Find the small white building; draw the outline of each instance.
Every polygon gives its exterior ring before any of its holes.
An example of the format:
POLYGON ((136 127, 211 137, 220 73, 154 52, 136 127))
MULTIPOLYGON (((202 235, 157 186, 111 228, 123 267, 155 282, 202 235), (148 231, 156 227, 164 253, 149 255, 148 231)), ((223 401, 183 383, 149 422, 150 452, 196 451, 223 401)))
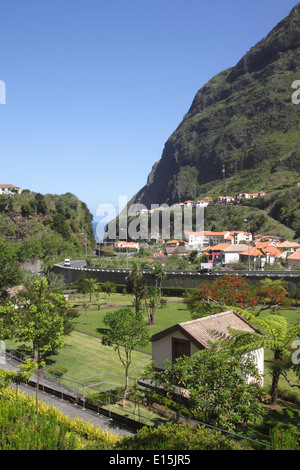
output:
POLYGON ((248 242, 252 241, 252 235, 250 232, 240 231, 234 231, 229 233, 231 234, 229 235, 233 236, 234 244, 238 244, 242 242, 248 242))
MULTIPOLYGON (((210 349, 212 344, 219 340, 228 340, 232 338, 228 328, 240 331, 263 334, 256 327, 252 325, 241 316, 233 311, 229 310, 221 313, 177 324, 158 333, 152 336, 152 358, 155 363, 158 370, 163 370, 166 368, 164 363, 167 359, 172 365, 178 357, 186 356, 190 356, 203 349, 210 349)), ((250 351, 246 354, 252 354, 259 372, 263 377, 264 369, 264 349, 262 347, 254 351, 250 351)))
POLYGON ((118 241, 116 242, 115 243, 115 248, 119 250, 117 251, 139 251, 139 244, 135 242, 122 241, 118 241))
POLYGON ((197 206, 195 207, 207 207, 209 205, 209 201, 207 200, 200 200, 198 201, 197 201, 195 205, 197 206))
POLYGON ((240 253, 243 252, 248 249, 248 245, 244 244, 232 244, 222 249, 221 255, 221 259, 222 265, 226 265, 239 262, 240 260, 240 253))
POLYGON ((13 194, 18 193, 16 194, 21 194, 22 191, 21 191, 20 187, 15 186, 11 184, 0 184, 0 194, 13 194))

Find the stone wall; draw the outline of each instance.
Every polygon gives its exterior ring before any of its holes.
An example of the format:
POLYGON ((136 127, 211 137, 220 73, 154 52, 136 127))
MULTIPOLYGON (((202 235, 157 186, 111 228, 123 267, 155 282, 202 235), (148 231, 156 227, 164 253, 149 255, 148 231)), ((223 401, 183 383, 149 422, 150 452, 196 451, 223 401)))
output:
MULTIPOLYGON (((103 283, 109 281, 119 285, 125 285, 129 271, 124 269, 113 269, 79 268, 67 267, 59 265, 55 265, 53 269, 55 273, 63 275, 66 283, 71 284, 75 282, 83 271, 85 272, 88 277, 94 278, 103 283)), ((197 288, 202 283, 207 281, 212 282, 220 275, 225 274, 221 272, 209 275, 205 274, 201 274, 194 271, 173 271, 167 273, 167 277, 163 282, 163 286, 167 287, 188 289, 197 288)), ((285 274, 262 272, 256 273, 240 272, 239 274, 244 276, 252 283, 258 285, 260 280, 268 277, 273 280, 280 278, 284 279, 287 283, 288 290, 294 295, 300 292, 300 272, 294 274, 290 273, 285 274)), ((143 270, 144 275, 147 280, 148 285, 154 285, 154 280, 152 279, 150 270, 143 270)))

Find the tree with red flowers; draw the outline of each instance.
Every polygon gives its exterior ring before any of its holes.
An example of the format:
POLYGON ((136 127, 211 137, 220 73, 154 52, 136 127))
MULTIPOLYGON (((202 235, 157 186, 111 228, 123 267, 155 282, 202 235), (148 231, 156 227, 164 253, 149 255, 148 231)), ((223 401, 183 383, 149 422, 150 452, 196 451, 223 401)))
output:
POLYGON ((191 313, 193 319, 212 314, 219 313, 229 306, 232 307, 238 307, 243 309, 254 308, 257 306, 258 299, 256 287, 249 286, 246 280, 240 276, 232 275, 223 275, 225 276, 218 277, 216 281, 212 283, 206 282, 201 285, 197 292, 191 293, 186 300, 187 306, 191 313))
POLYGON ((259 310, 256 314, 258 316, 262 310, 266 310, 272 308, 276 311, 277 307, 289 306, 288 292, 285 286, 285 281, 281 279, 273 280, 266 278, 261 281, 261 287, 257 293, 259 302, 261 306, 259 310))
POLYGON ((251 310, 254 315, 258 316, 262 310, 288 305, 288 294, 281 280, 274 281, 267 279, 261 281, 261 286, 257 287, 249 285, 246 279, 237 275, 225 275, 217 278, 213 283, 205 282, 199 287, 198 291, 190 294, 186 300, 187 307, 190 311, 193 319, 212 314, 219 313, 229 307, 235 307, 247 310, 251 310))

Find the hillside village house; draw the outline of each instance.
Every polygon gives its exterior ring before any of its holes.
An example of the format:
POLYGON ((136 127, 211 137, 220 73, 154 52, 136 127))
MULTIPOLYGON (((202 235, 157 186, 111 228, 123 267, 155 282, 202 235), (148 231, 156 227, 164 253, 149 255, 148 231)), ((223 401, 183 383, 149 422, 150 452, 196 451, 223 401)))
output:
POLYGON ((186 207, 193 207, 194 205, 194 201, 192 200, 187 200, 189 201, 185 201, 184 204, 186 207))
POLYGON ((255 246, 251 246, 249 250, 249 248, 243 252, 239 254, 241 262, 248 262, 249 258, 249 251, 250 251, 250 257, 253 261, 256 268, 263 268, 265 264, 273 265, 276 259, 280 258, 284 259, 284 255, 280 250, 275 247, 270 246, 264 248, 255 246))
POLYGON ((270 235, 263 235, 259 234, 261 235, 255 235, 253 238, 253 240, 255 243, 260 242, 266 242, 264 241, 280 243, 281 238, 276 236, 270 235))
MULTIPOLYGON (((221 313, 190 321, 179 323, 152 336, 152 358, 155 363, 158 370, 164 370, 166 367, 164 363, 168 359, 172 365, 175 361, 177 357, 190 356, 203 349, 210 349, 212 344, 219 340, 229 340, 231 336, 228 328, 245 332, 262 334, 259 330, 248 322, 242 317, 233 311, 229 310, 221 313)), ((263 375, 264 369, 264 349, 262 347, 251 352, 254 357, 256 365, 261 375, 263 375)))
POLYGON ((247 232, 239 231, 229 231, 215 232, 209 231, 193 232, 185 231, 183 235, 184 240, 186 241, 191 249, 200 249, 206 248, 209 246, 213 246, 220 243, 239 243, 242 241, 252 241, 252 234, 247 232))
POLYGON ((295 252, 287 258, 288 261, 292 268, 293 267, 299 267, 300 265, 300 250, 298 250, 295 252))
POLYGON ((221 243, 214 246, 210 246, 208 247, 203 250, 203 254, 207 256, 208 258, 208 263, 214 263, 218 262, 221 263, 222 257, 222 250, 223 250, 227 247, 231 246, 231 244, 229 243, 221 243))
POLYGON ((264 242, 258 242, 253 246, 246 244, 223 244, 217 244, 216 246, 208 247, 202 251, 210 256, 210 262, 220 258, 222 266, 224 266, 238 262, 248 262, 250 252, 250 257, 257 268, 263 268, 266 263, 272 265, 277 261, 283 261, 288 260, 292 266, 298 265, 299 252, 297 255, 295 253, 300 250, 300 244, 288 241, 280 243, 269 241, 264 242), (293 253, 295 256, 291 256, 293 253))
POLYGON ((209 203, 208 201, 201 200, 196 202, 196 207, 206 207, 210 204, 209 203))
POLYGON ((218 199, 219 203, 226 204, 231 204, 235 202, 235 198, 232 196, 219 196, 218 199))
POLYGON ((177 254, 180 255, 186 255, 191 251, 186 241, 182 240, 171 240, 166 243, 166 254, 169 255, 177 254))
POLYGON ((287 259, 294 253, 298 250, 300 249, 300 245, 299 243, 287 240, 286 241, 278 243, 276 243, 276 247, 281 250, 283 250, 284 256, 287 259))
POLYGON ((14 194, 16 193, 21 194, 21 192, 22 192, 20 188, 11 184, 0 184, 0 194, 14 194))
POLYGON ((225 266, 229 264, 236 263, 240 261, 240 253, 245 252, 243 251, 248 250, 248 245, 244 244, 233 244, 226 247, 222 250, 221 257, 221 261, 223 266, 225 266))
POLYGON ((251 199, 265 196, 265 192, 264 191, 260 191, 257 193, 245 193, 239 194, 238 199, 251 199))
POLYGON ((125 250, 131 251, 129 250, 139 251, 139 244, 134 242, 118 241, 115 244, 115 248, 116 248, 120 251, 127 251, 125 250))

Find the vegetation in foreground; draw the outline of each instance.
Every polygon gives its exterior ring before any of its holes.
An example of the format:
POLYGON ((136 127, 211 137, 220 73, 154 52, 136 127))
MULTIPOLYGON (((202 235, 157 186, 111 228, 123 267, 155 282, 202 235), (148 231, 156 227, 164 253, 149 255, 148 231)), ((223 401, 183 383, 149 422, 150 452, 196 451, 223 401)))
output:
MULTIPOLYGON (((1 307, 2 319, 4 322, 1 326, 7 329, 7 333, 10 332, 14 338, 18 332, 21 334, 23 341, 25 339, 24 334, 25 332, 24 327, 26 330, 26 335, 30 334, 26 340, 32 341, 32 349, 38 352, 37 357, 39 357, 41 351, 47 351, 49 346, 52 351, 53 348, 56 349, 61 345, 61 337, 66 334, 68 335, 72 329, 70 326, 69 321, 71 318, 74 319, 74 313, 70 309, 71 317, 66 318, 63 314, 61 317, 62 312, 66 307, 70 307, 70 305, 57 294, 50 294, 47 289, 45 278, 43 284, 43 280, 39 280, 35 285, 32 292, 27 293, 24 298, 22 303, 16 304, 11 304, 11 302, 1 307), (34 324, 43 324, 45 329, 47 323, 43 317, 43 312, 45 305, 52 308, 53 301, 60 301, 56 306, 57 312, 59 322, 56 322, 58 326, 55 331, 57 332, 59 340, 57 344, 53 345, 48 345, 47 336, 49 335, 44 335, 43 330, 39 327, 38 329, 34 329, 28 328, 30 325, 27 320, 31 319, 34 324), (39 293, 38 297, 34 294, 39 293), (19 319, 22 319, 22 322, 20 323, 19 319), (8 323, 5 321, 7 319, 8 323), (11 330, 10 325, 12 328, 11 330)), ((290 417, 290 419, 286 421, 286 427, 283 435, 281 429, 278 430, 278 425, 281 420, 282 416, 280 413, 272 420, 269 420, 270 426, 267 428, 265 428, 263 420, 257 425, 249 414, 249 410, 246 409, 247 415, 243 414, 244 415, 237 414, 235 409, 234 411, 236 418, 236 423, 237 427, 234 425, 234 429, 230 426, 224 426, 224 423, 219 423, 215 421, 215 413, 216 409, 213 410, 213 420, 208 420, 210 425, 218 425, 224 429, 230 430, 240 429, 239 422, 242 420, 247 427, 247 432, 242 430, 242 434, 248 437, 248 428, 254 437, 260 436, 263 441, 271 442, 271 438, 269 435, 269 429, 275 429, 274 435, 280 441, 280 445, 282 445, 281 440, 281 436, 288 435, 290 440, 288 442, 290 447, 297 448, 297 443, 298 435, 294 428, 295 417, 298 416, 299 418, 299 410, 296 406, 294 409, 287 408, 284 404, 284 413, 286 412, 290 417), (294 435, 294 441, 289 437, 294 435)), ((111 329, 115 330, 116 323, 124 328, 124 318, 122 319, 115 315, 118 313, 131 312, 130 318, 134 323, 133 325, 128 323, 129 329, 128 334, 134 333, 134 337, 136 337, 136 330, 134 327, 132 330, 132 326, 136 327, 135 323, 137 320, 141 315, 140 309, 141 305, 139 301, 141 300, 138 295, 140 288, 140 282, 136 283, 137 289, 132 288, 132 295, 134 295, 134 308, 122 308, 118 309, 114 312, 110 312, 106 313, 104 318, 109 319, 114 321, 112 325, 110 321, 109 324, 103 319, 103 322, 106 327, 109 327, 106 333, 111 329)), ((224 299, 229 296, 231 298, 227 300, 232 304, 237 304, 236 308, 240 308, 241 301, 244 303, 247 298, 252 311, 253 309, 253 293, 256 300, 257 292, 248 291, 248 285, 239 286, 238 291, 242 293, 242 298, 236 297, 235 290, 232 290, 232 282, 235 286, 236 279, 230 279, 225 277, 222 281, 221 286, 218 286, 221 289, 222 293, 221 297, 224 299)), ((270 309, 270 306, 275 303, 276 309, 271 316, 272 319, 280 319, 279 313, 277 310, 278 304, 284 304, 284 300, 286 295, 286 292, 283 286, 271 283, 272 284, 268 283, 268 285, 264 287, 262 292, 264 301, 263 304, 270 309), (267 287, 267 289, 263 290, 267 287)), ((209 290, 208 294, 204 285, 203 288, 198 290, 197 295, 192 292, 192 304, 186 304, 193 313, 201 316, 201 308, 199 312, 199 301, 200 303, 200 307, 204 299, 207 303, 212 301, 212 294, 209 290)), ((77 448, 80 448, 80 446, 85 444, 78 443, 77 438, 70 437, 70 441, 66 440, 62 437, 58 437, 60 444, 58 444, 67 448, 72 448, 73 445, 77 448)), ((189 375, 194 376, 196 375, 193 373, 189 374, 189 370, 190 364, 186 363, 188 368, 186 368, 184 363, 184 369, 178 370, 176 372, 176 378, 175 383, 179 377, 181 381, 183 377, 184 380, 189 379, 189 375), (188 372, 188 375, 185 374, 188 372)), ((170 442, 167 444, 163 444, 163 437, 159 438, 155 437, 154 438, 155 443, 149 445, 153 446, 157 449, 157 442, 162 441, 161 446, 167 445, 174 446, 173 448, 176 449, 182 444, 178 444, 177 440, 170 442)), ((156 431, 163 436, 166 428, 158 428, 158 420, 154 427, 152 427, 147 430, 143 429, 144 433, 149 433, 149 440, 150 438, 150 433, 156 431)), ((3 423, 4 426, 6 426, 5 431, 3 431, 3 446, 10 445, 5 439, 5 435, 9 435, 9 425, 7 428, 7 424, 3 423)), ((40 411, 36 406, 36 415, 35 420, 30 420, 36 423, 38 430, 40 426, 40 411)), ((253 320, 258 320, 261 312, 261 307, 258 307, 258 311, 254 312, 257 314, 253 320)), ((224 416, 221 417, 223 421, 223 418, 228 419, 228 414, 233 413, 227 409, 224 416)), ((217 286, 214 286, 213 294, 217 296, 220 292, 216 289, 217 286)), ((18 448, 18 440, 19 439, 15 438, 14 448, 18 448)), ((212 447, 209 442, 206 448, 210 449, 213 448, 218 448, 219 443, 216 447, 212 447)), ((54 437, 49 444, 55 446, 55 442, 56 437, 54 437)), ((135 446, 139 444, 130 441, 130 445, 135 446)), ((192 410, 199 407, 199 403, 197 403, 197 406, 192 406, 192 410)), ((152 326, 150 322, 147 326, 145 322, 145 328, 152 326)), ((180 429, 180 435, 187 432, 180 429)), ((227 394, 228 388, 227 386, 223 389, 227 394)), ((135 281, 140 280, 140 278, 137 274, 135 281)), ((66 436, 69 431, 64 431, 64 436, 66 436)), ((26 421, 27 418, 21 418, 21 421, 26 421)), ((199 393, 196 393, 195 397, 198 398, 199 393)), ((18 423, 19 428, 22 430, 23 428, 18 423)), ((174 431, 172 437, 176 435, 175 429, 174 431)), ((223 448, 223 444, 221 443, 219 448, 223 448)), ((224 308, 223 304, 222 306, 218 306, 218 308, 224 308)), ((204 418, 199 421, 206 422, 204 418)), ((106 295, 110 295, 110 293, 106 291, 106 295)), ((231 373, 227 376, 231 379, 231 373)), ((171 383, 172 385, 174 381, 172 377, 171 383)), ((182 442, 185 440, 180 441, 181 437, 178 437, 179 441, 182 442)), ((280 370, 281 374, 286 371, 280 370)), ((17 420, 13 417, 12 422, 15 419, 16 424, 17 420)), ((23 443, 24 447, 29 444, 23 443)), ((58 430, 58 436, 60 436, 60 431, 58 430)), ((222 372, 221 375, 224 379, 224 375, 222 372)), ((143 313, 147 318, 146 312, 143 313)), ((221 406, 217 405, 218 410, 221 406)), ((214 307, 216 304, 214 301, 213 303, 214 307)), ((156 313, 161 312, 158 309, 156 313)), ((211 353, 208 350, 207 355, 211 353)), ((226 438, 226 444, 229 442, 226 438)), ((297 334, 298 330, 293 333, 297 334)), ((204 412, 206 409, 206 403, 205 405, 204 412)), ((207 397, 208 401, 211 397, 207 397)), ((244 411, 240 409, 241 412, 244 413, 244 411)), ((10 416, 12 417, 15 415, 11 414, 10 416)), ((139 434, 140 439, 142 434, 139 434)), ((192 358, 191 361, 196 360, 192 358)), ((193 380, 193 387, 195 385, 193 380)), ((273 403, 278 401, 276 399, 273 403)), ((229 446, 233 445, 231 442, 229 446)), ((253 310, 251 314, 254 314, 253 310)), ((230 420, 230 421, 232 425, 232 420, 230 420)), ((58 424, 58 428, 61 426, 58 424)), ((205 433, 207 430, 205 427, 205 433)), ((125 445, 123 441, 122 445, 125 445)), ((66 311, 70 310, 67 308, 66 311)), ((254 405, 257 406, 256 402, 254 405)), ((287 446, 286 442, 284 445, 287 446)), ((19 303, 21 300, 19 298, 19 303)), ((105 333, 102 331, 103 335, 105 333)), ((120 348, 122 345, 120 343, 120 348)), ((49 425, 49 430, 51 427, 49 425)), ((5 413, 2 414, 5 416, 5 413)), ((270 348, 270 344, 268 347, 270 348)), ((201 386, 201 382, 199 385, 201 386)), ((99 445, 98 443, 95 445, 99 445)), ((256 413, 257 416, 257 410, 256 413)))
POLYGON ((9 387, 2 390, 0 397, 0 450, 7 450, 147 450, 246 450, 251 450, 257 448, 268 450, 298 450, 297 435, 287 429, 274 429, 270 436, 270 446, 265 446, 249 441, 238 440, 235 436, 227 436, 218 431, 201 426, 193 429, 189 425, 170 422, 156 427, 144 427, 135 434, 128 436, 121 437, 115 434, 104 431, 79 418, 73 419, 66 416, 56 408, 43 403, 39 405, 40 410, 38 422, 36 418, 34 398, 26 395, 15 389, 9 387))
POLYGON ((80 419, 71 419, 65 416, 58 410, 43 403, 39 405, 40 410, 38 422, 36 418, 34 400, 20 392, 7 387, 0 395, 0 450, 133 450, 161 450, 165 449, 190 450, 239 450, 243 448, 237 443, 227 439, 218 432, 206 429, 202 426, 193 431, 189 426, 171 423, 154 428, 144 428, 135 435, 121 438, 115 434, 104 431, 80 419))

